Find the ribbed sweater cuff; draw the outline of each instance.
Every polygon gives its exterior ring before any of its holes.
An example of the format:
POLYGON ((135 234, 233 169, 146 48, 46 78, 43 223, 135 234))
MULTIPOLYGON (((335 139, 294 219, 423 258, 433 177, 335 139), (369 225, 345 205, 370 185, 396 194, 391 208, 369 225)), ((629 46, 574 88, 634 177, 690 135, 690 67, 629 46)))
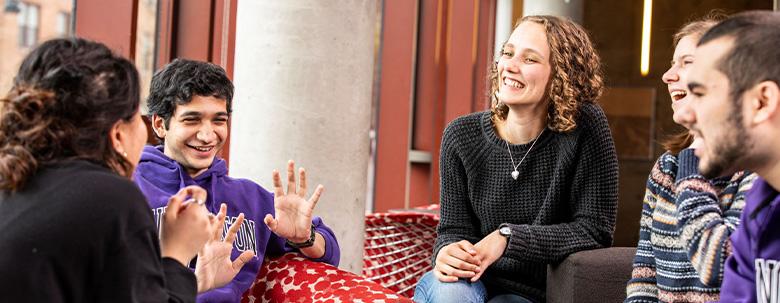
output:
POLYGON ((690 178, 695 176, 699 176, 699 168, 698 170, 699 159, 694 153, 694 149, 689 148, 681 151, 678 156, 678 169, 676 179, 675 181, 676 183, 690 178))
POLYGON ((504 253, 504 255, 514 258, 519 259, 523 259, 523 256, 525 256, 529 246, 527 236, 531 234, 530 229, 527 225, 523 224, 520 225, 508 224, 512 231, 508 244, 504 253))

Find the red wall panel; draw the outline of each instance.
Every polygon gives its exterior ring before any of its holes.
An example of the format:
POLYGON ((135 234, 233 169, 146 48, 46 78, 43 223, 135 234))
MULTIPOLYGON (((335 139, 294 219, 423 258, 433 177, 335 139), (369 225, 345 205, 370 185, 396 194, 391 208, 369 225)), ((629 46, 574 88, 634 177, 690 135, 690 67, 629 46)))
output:
POLYGON ((129 59, 133 60, 135 53, 135 36, 137 9, 137 1, 83 0, 76 0, 75 17, 75 33, 77 36, 101 42, 107 45, 113 50, 129 59))
POLYGON ((381 59, 381 77, 379 91, 379 109, 377 133, 376 169, 374 211, 385 211, 389 209, 406 207, 407 193, 407 183, 409 172, 408 154, 410 147, 411 110, 416 41, 418 1, 414 0, 384 1, 384 8, 381 59))

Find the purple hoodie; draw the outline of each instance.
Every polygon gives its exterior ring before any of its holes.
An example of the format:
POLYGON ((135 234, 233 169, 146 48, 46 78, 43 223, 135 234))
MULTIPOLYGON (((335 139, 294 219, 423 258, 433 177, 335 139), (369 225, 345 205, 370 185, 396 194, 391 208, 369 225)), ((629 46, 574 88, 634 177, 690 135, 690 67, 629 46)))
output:
POLYGON ((752 189, 746 196, 746 204, 741 217, 741 225, 731 236, 733 251, 732 255, 726 260, 726 265, 720 297, 721 302, 776 302, 780 297, 780 277, 777 272, 780 268, 780 206, 780 194, 761 178, 757 178, 752 189))
MULTIPOLYGON (((207 190, 208 194, 206 205, 209 211, 215 214, 219 211, 220 202, 228 204, 225 233, 229 224, 233 223, 242 211, 246 216, 235 241, 231 258, 236 259, 241 251, 252 250, 257 257, 246 264, 232 281, 224 286, 198 295, 197 302, 239 302, 242 295, 252 284, 256 278, 260 266, 266 254, 276 255, 295 250, 285 244, 284 240, 270 231, 263 221, 266 214, 275 214, 273 194, 252 181, 244 179, 235 179, 227 176, 227 168, 224 160, 216 157, 210 168, 193 179, 178 163, 165 155, 162 146, 145 146, 140 161, 134 175, 134 181, 145 195, 152 210, 159 230, 161 219, 169 198, 185 186, 198 185, 207 190)), ((315 260, 337 266, 340 258, 339 247, 334 234, 322 221, 320 217, 314 217, 313 221, 316 231, 322 235, 326 243, 326 251, 323 257, 315 260)))

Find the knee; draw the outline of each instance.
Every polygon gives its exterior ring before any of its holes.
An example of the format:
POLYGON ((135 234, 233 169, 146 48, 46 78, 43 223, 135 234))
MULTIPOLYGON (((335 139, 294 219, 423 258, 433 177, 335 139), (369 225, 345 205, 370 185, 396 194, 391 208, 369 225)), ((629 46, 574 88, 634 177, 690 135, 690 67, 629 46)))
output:
POLYGON ((460 279, 456 282, 440 282, 432 272, 427 272, 418 282, 413 299, 416 303, 439 302, 445 303, 452 302, 475 302, 480 303, 485 301, 487 296, 487 292, 482 282, 470 282, 464 279, 460 279))

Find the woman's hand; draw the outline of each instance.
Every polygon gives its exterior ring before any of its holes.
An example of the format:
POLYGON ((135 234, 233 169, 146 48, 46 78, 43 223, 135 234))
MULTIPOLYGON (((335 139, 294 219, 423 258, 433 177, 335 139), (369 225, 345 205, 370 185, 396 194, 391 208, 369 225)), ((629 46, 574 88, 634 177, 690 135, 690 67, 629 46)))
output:
POLYGON ((237 257, 235 261, 231 261, 231 254, 236 236, 244 220, 244 214, 241 213, 229 229, 223 241, 222 236, 224 229, 227 208, 226 204, 222 203, 216 221, 215 229, 210 238, 199 252, 195 270, 198 284, 198 293, 200 293, 223 286, 229 282, 238 274, 242 267, 254 257, 254 252, 250 251, 244 251, 237 257))
POLYGON ((481 273, 480 261, 477 255, 477 251, 471 243, 465 240, 461 240, 460 242, 452 243, 440 249, 436 257, 434 271, 434 275, 442 282, 455 282, 460 278, 472 278, 481 273))
POLYGON ((171 257, 186 266, 202 247, 213 233, 216 219, 208 212, 203 203, 206 199, 207 193, 204 189, 197 186, 187 186, 174 195, 170 197, 166 211, 164 215, 160 236, 161 252, 163 257, 171 257))
MULTIPOLYGON (((495 230, 475 245, 474 248, 477 252, 476 257, 481 261, 482 267, 486 269, 502 256, 508 244, 507 238, 499 234, 499 230, 495 230)), ((477 274, 470 278, 472 282, 478 281, 484 271, 475 273, 477 274)))

